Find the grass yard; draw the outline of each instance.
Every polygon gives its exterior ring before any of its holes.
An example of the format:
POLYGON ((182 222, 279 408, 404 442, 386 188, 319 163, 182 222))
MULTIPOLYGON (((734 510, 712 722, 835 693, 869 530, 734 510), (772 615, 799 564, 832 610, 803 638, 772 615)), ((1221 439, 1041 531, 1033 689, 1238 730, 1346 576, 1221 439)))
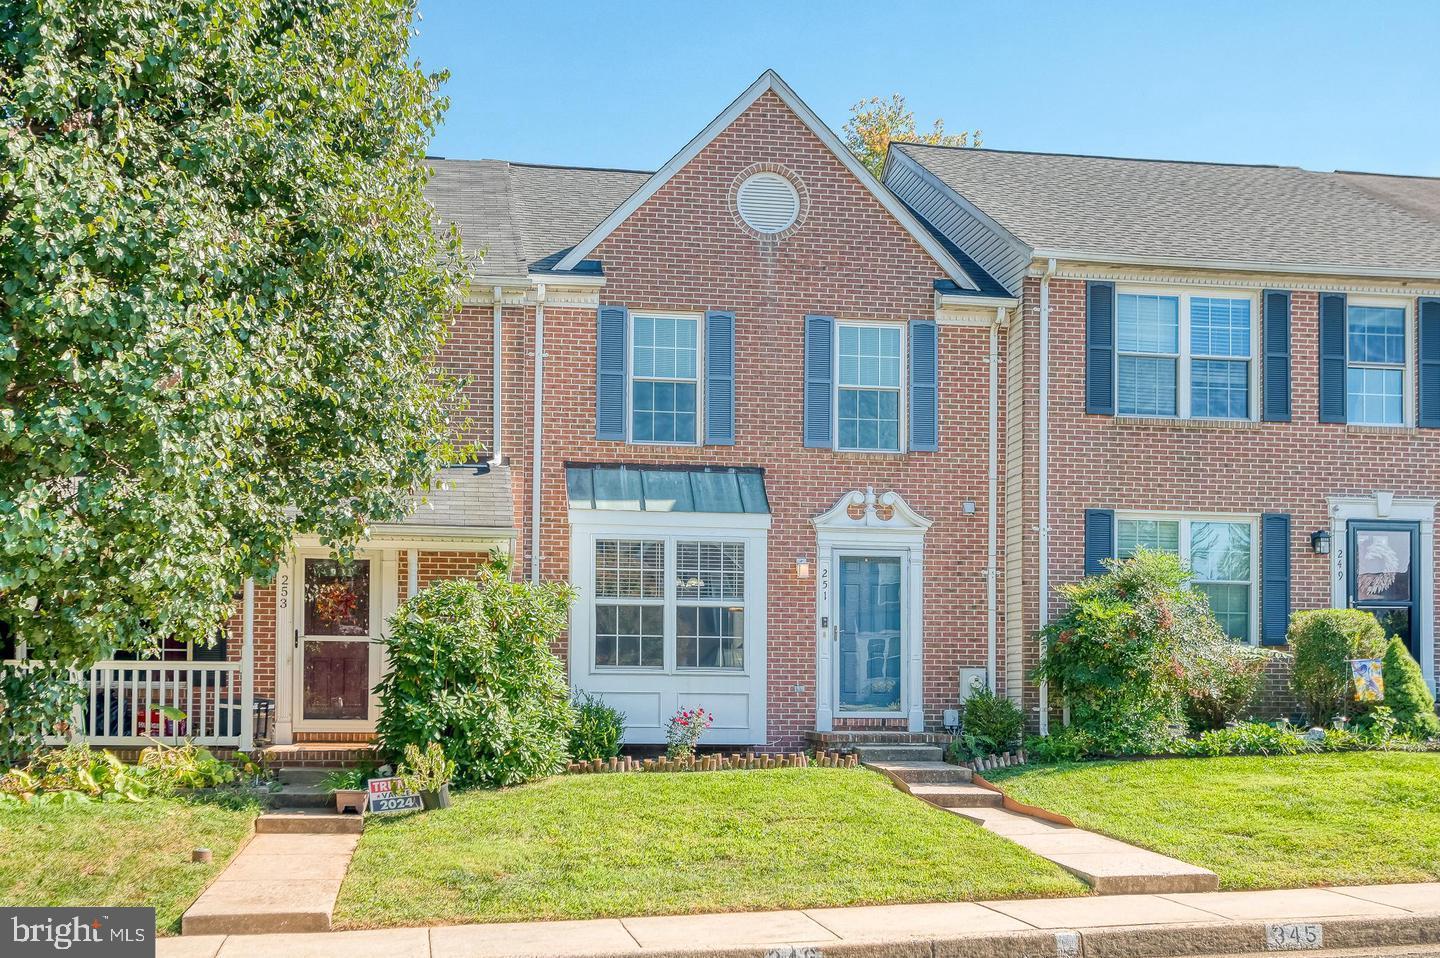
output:
POLYGON ((177 931, 181 914, 224 867, 250 832, 257 809, 253 806, 227 807, 209 803, 156 800, 144 803, 99 803, 61 807, 0 809, 0 906, 154 906, 157 910, 157 924, 162 933, 177 931), (190 852, 198 846, 213 850, 213 864, 191 864, 190 852))
POLYGON ((1215 870, 1225 889, 1247 889, 1440 880, 1440 755, 1372 752, 1267 758, 1249 757, 1094 763, 997 771, 988 775, 1017 799, 1065 814, 1078 825, 1215 870))
POLYGON ((446 922, 511 921, 823 906, 1084 894, 1087 888, 1057 867, 958 817, 900 793, 877 773, 819 768, 697 773, 562 776, 514 789, 460 793, 450 810, 369 822, 336 905, 336 925, 350 928, 446 922))

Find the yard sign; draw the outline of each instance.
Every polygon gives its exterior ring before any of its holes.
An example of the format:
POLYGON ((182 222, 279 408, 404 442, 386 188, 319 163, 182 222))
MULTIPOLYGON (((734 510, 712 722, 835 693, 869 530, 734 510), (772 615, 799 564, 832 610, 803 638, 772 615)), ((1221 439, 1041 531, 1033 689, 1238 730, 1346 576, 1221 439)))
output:
POLYGON ((374 814, 383 814, 417 810, 422 810, 423 806, 421 796, 417 793, 401 791, 400 779, 395 778, 371 779, 368 783, 368 791, 369 811, 374 814))

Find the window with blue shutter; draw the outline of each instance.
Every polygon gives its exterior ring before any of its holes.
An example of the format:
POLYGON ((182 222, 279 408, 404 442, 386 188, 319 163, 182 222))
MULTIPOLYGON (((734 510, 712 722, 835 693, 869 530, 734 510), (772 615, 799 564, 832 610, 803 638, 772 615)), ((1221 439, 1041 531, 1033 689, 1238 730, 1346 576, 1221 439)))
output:
POLYGON ((1268 646, 1285 645, 1290 615, 1290 541, 1291 519, 1288 514, 1264 513, 1261 522, 1261 643, 1268 646))
POLYGON ((804 411, 803 434, 804 446, 808 448, 831 448, 834 443, 833 412, 835 321, 833 317, 818 315, 807 315, 805 319, 804 348, 804 411))
POLYGON ((734 406, 734 374, 735 322, 733 312, 708 311, 705 318, 705 405, 704 442, 708 445, 733 445, 735 441, 734 406))
POLYGON ((596 425, 596 438, 600 440, 624 441, 626 436, 626 338, 628 323, 628 310, 621 306, 601 306, 598 311, 597 324, 596 425))
POLYGON ((1440 428, 1440 298, 1423 298, 1418 303, 1418 425, 1423 428, 1440 428))
POLYGON ((1291 420, 1291 297, 1287 290, 1266 290, 1263 294, 1263 420, 1280 422, 1291 420))
POLYGON ((1115 288, 1113 283, 1089 282, 1086 289, 1086 413, 1109 415, 1115 415, 1115 288))
POLYGON ((1322 293, 1319 298, 1319 422, 1346 423, 1347 391, 1346 349, 1347 299, 1344 294, 1322 293))
POLYGON ((1084 572, 1085 576, 1102 575, 1107 571, 1104 561, 1115 557, 1115 514, 1113 510, 1095 509, 1087 509, 1084 515, 1084 572))
POLYGON ((920 451, 938 451, 938 327, 935 321, 913 321, 909 324, 910 336, 910 449, 920 451))

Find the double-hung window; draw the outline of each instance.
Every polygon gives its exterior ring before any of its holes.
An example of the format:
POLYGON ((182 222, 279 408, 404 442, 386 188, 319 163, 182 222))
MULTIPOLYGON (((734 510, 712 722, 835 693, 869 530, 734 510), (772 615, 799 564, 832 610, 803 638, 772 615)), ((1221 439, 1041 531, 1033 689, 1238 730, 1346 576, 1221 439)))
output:
POLYGON ((836 394, 839 450, 901 452, 902 418, 903 333, 901 325, 839 323, 837 336, 838 378, 836 394))
POLYGON ((742 541, 650 537, 637 539, 600 538, 594 541, 594 664, 597 668, 694 669, 740 670, 745 668, 746 543, 742 541))
POLYGON ((632 318, 631 387, 631 441, 643 443, 696 444, 698 435, 699 350, 700 324, 698 317, 634 314, 632 318))
POLYGON ((1119 290, 1116 297, 1118 413, 1125 415, 1191 418, 1249 419, 1254 415, 1255 342, 1254 301, 1253 296, 1210 292, 1159 292, 1119 290))
POLYGON ((1255 544, 1258 539, 1255 519, 1249 518, 1139 514, 1116 516, 1117 555, 1128 559, 1140 546, 1179 555, 1193 573, 1192 586, 1208 596, 1212 613, 1230 636, 1242 641, 1254 641, 1258 618, 1257 559, 1255 544))
POLYGON ((1403 307, 1351 304, 1347 309, 1347 421, 1351 423, 1381 425, 1401 425, 1405 424, 1406 366, 1407 362, 1406 311, 1403 307))

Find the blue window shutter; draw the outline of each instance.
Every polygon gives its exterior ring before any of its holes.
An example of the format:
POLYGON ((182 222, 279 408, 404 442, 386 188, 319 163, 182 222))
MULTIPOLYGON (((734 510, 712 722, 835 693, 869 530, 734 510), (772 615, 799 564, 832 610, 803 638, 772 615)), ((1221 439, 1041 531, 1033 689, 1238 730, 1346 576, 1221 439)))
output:
POLYGON ((1291 296, 1287 290, 1266 290, 1263 294, 1263 362, 1262 417, 1265 421, 1286 422, 1291 420, 1291 296))
POLYGON ((1268 646, 1285 645, 1291 607, 1290 590, 1290 544, 1291 518, 1288 514, 1266 513, 1262 515, 1261 542, 1261 643, 1268 646))
POLYGON ((1440 298, 1422 298, 1418 306, 1418 425, 1423 428, 1440 428, 1440 298))
POLYGON ((705 414, 704 441, 706 445, 733 445, 735 440, 734 419, 734 316, 733 312, 709 311, 705 317, 705 414))
POLYGON ((596 424, 596 438, 601 440, 625 441, 627 344, 628 310, 620 306, 601 306, 598 311, 597 333, 596 424))
POLYGON ((1112 282, 1088 282, 1086 289, 1086 413, 1114 416, 1116 407, 1115 391, 1115 288, 1112 282))
POLYGON ((835 321, 833 317, 818 315, 806 315, 805 322, 804 364, 804 415, 803 432, 804 446, 808 448, 831 448, 833 444, 833 427, 834 351, 835 321))
POLYGON ((1321 293, 1319 297, 1319 422, 1342 423, 1347 422, 1347 338, 1346 334, 1347 312, 1347 297, 1343 294, 1321 293))
POLYGON ((909 448, 917 451, 938 451, 938 326, 933 320, 910 321, 910 377, 909 448))
POLYGON ((1108 572, 1103 560, 1112 559, 1115 555, 1115 515, 1113 510, 1095 509, 1087 509, 1084 515, 1084 572, 1085 576, 1100 575, 1108 572))

